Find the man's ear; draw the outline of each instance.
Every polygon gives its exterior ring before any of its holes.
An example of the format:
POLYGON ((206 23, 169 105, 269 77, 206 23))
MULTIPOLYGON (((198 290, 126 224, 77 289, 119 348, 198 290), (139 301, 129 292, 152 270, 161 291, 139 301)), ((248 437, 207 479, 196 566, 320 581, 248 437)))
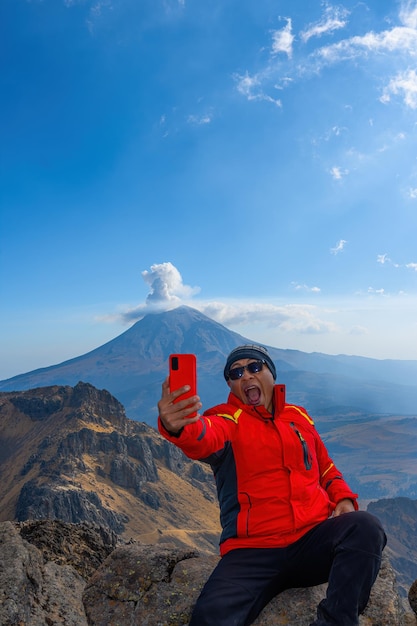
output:
POLYGON ((228 386, 230 387, 228 388, 231 388, 231 384, 230 379, 226 381, 228 386))

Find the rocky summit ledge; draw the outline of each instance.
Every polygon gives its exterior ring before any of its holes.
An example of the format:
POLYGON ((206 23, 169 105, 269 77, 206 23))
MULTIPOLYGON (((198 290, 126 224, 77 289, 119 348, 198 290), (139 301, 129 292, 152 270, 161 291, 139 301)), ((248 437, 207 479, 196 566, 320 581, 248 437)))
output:
MULTIPOLYGON (((186 626, 195 600, 218 559, 215 555, 199 555, 193 551, 168 545, 118 544, 115 537, 89 524, 70 524, 58 521, 43 520, 22 523, 0 522, 0 625, 9 626, 20 624, 26 626, 64 625, 69 626, 133 626, 186 626)), ((410 606, 405 606, 397 591, 395 576, 388 558, 384 557, 382 567, 365 613, 360 619, 361 626, 417 626, 417 618, 410 606)), ((255 622, 256 626, 305 626, 314 619, 316 606, 325 592, 326 585, 305 589, 291 589, 281 594, 269 604, 255 622)), ((410 591, 410 602, 415 610, 417 588, 415 582, 410 591)))

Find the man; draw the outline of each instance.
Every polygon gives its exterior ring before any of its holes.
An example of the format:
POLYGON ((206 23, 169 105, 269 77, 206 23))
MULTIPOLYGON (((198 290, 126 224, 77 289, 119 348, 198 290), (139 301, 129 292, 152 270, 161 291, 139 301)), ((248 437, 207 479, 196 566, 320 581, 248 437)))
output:
POLYGON ((275 595, 288 588, 313 586, 328 581, 328 592, 317 608, 317 618, 310 626, 353 626, 359 624, 359 614, 365 609, 371 588, 377 576, 386 537, 379 521, 368 513, 358 511, 357 494, 353 493, 332 461, 309 416, 303 408, 285 403, 285 386, 275 385, 276 373, 275 366, 266 349, 256 345, 242 345, 229 354, 224 370, 224 376, 230 389, 228 401, 193 418, 187 417, 202 406, 198 396, 185 400, 177 400, 189 387, 170 390, 168 377, 163 384, 159 406, 159 433, 180 448, 188 457, 210 463, 216 480, 222 529, 220 544, 221 559, 204 587, 193 611, 190 626, 248 626, 275 595))

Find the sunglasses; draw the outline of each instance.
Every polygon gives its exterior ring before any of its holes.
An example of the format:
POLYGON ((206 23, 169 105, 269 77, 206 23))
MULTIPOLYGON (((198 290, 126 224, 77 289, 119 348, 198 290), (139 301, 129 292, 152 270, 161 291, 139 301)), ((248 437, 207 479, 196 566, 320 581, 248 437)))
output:
POLYGON ((259 360, 250 363, 244 366, 240 366, 229 370, 228 375, 231 380, 239 380, 243 375, 246 368, 250 374, 254 374, 259 373, 262 369, 265 361, 259 360))

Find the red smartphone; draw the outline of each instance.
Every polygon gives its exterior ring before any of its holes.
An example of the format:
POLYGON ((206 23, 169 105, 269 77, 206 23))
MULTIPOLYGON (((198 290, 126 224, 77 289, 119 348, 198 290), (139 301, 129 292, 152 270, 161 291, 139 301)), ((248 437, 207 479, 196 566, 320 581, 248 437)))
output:
MULTIPOLYGON (((191 387, 189 391, 179 397, 176 401, 180 401, 197 394, 197 375, 196 356, 193 354, 171 354, 169 357, 169 370, 170 390, 174 391, 185 385, 189 385, 191 387)), ((197 416, 197 411, 187 417, 191 418, 197 416)))

